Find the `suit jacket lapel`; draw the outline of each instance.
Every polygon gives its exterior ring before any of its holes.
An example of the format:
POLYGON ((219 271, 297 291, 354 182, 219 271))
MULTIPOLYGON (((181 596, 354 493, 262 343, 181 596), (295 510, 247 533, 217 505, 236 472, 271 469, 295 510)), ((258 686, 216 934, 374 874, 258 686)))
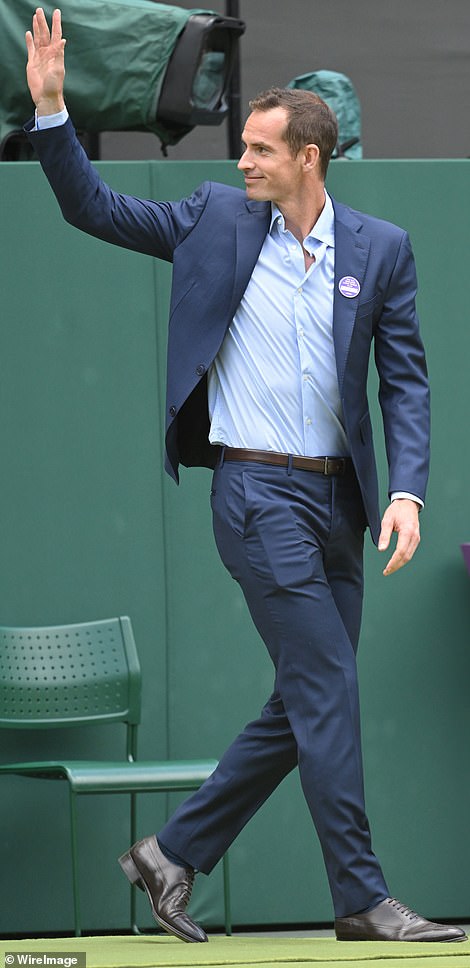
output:
POLYGON ((256 202, 246 201, 237 218, 236 231, 236 246, 234 279, 230 309, 230 319, 232 319, 247 286, 269 228, 271 212, 271 205, 267 202, 256 202))
POLYGON ((333 316, 333 331, 339 387, 341 392, 343 383, 346 364, 353 331, 360 294, 352 298, 342 294, 339 287, 340 281, 345 277, 351 277, 358 282, 362 290, 368 260, 370 245, 369 239, 361 234, 362 223, 358 217, 346 207, 333 201, 335 213, 335 270, 333 316))

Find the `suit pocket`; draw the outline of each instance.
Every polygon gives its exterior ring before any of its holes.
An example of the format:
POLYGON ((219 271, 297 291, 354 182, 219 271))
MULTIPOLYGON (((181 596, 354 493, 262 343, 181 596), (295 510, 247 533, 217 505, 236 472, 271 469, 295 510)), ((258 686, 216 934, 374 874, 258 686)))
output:
POLYGON ((319 550, 308 544, 299 524, 299 516, 295 512, 296 500, 294 489, 288 496, 285 480, 281 485, 275 480, 266 480, 252 472, 244 472, 245 503, 245 513, 244 546, 248 560, 255 575, 269 586, 281 589, 299 587, 311 580, 313 572, 312 558, 319 555, 319 550))
POLYGON ((372 443, 372 428, 370 416, 369 412, 365 413, 359 423, 359 431, 361 440, 364 445, 372 443))
POLYGON ((170 317, 170 322, 176 310, 180 306, 182 302, 193 290, 197 283, 197 279, 192 279, 192 280, 184 291, 180 294, 175 299, 171 306, 170 317))
POLYGON ((375 308, 378 301, 378 295, 376 294, 371 298, 364 302, 359 304, 357 310, 356 316, 356 320, 358 319, 372 314, 375 308))

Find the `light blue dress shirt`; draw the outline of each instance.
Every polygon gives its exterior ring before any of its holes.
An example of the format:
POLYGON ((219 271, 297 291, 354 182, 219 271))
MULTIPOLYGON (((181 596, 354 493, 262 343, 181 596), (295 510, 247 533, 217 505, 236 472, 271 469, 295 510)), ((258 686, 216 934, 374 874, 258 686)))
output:
POLYGON ((67 110, 65 107, 62 111, 55 114, 38 116, 37 111, 35 111, 35 126, 34 130, 41 130, 59 126, 67 121, 69 115, 67 110))
POLYGON ((235 447, 267 450, 307 456, 346 456, 348 450, 338 386, 333 339, 334 248, 334 213, 331 200, 326 193, 325 205, 311 232, 303 241, 303 248, 316 259, 306 271, 302 245, 285 226, 284 217, 273 203, 270 227, 251 278, 218 355, 210 369, 208 377, 211 443, 235 447))

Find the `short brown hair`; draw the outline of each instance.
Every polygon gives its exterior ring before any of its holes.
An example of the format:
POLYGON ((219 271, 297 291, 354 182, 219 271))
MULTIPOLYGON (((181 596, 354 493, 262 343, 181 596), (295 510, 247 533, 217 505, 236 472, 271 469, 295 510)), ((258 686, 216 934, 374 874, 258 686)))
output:
POLYGON ((317 144, 320 154, 320 166, 322 177, 325 177, 330 159, 338 141, 338 126, 335 114, 321 98, 313 92, 303 89, 278 88, 274 87, 259 94, 249 102, 250 110, 255 111, 267 111, 281 106, 287 111, 288 119, 283 136, 294 158, 306 144, 317 144))

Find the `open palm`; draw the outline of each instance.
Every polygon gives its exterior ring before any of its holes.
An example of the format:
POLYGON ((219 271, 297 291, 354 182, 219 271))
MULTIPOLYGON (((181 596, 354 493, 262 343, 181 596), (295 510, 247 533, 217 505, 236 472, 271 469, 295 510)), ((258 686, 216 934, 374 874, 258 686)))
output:
POLYGON ((50 32, 43 9, 39 7, 33 17, 33 31, 26 32, 26 42, 28 54, 27 73, 27 79, 32 98, 37 107, 44 107, 49 113, 63 109, 63 85, 65 72, 64 61, 64 53, 65 41, 62 37, 61 18, 60 10, 55 10, 52 19, 52 28, 50 32))

